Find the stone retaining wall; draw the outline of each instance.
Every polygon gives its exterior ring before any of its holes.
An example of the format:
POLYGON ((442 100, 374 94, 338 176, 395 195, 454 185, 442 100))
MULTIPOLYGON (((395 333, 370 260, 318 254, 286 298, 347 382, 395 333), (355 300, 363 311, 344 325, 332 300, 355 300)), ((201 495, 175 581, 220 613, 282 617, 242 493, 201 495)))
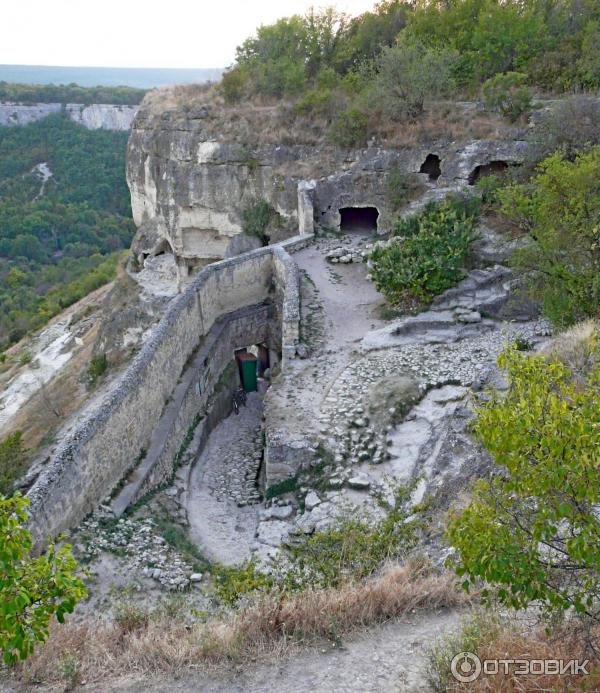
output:
MULTIPOLYGON (((153 434, 198 348, 208 337, 218 321, 242 309, 268 304, 271 310, 267 333, 262 325, 252 340, 246 323, 244 337, 251 342, 268 340, 281 348, 283 363, 294 355, 298 338, 300 313, 299 304, 298 270, 293 260, 282 247, 271 246, 207 266, 183 294, 172 303, 154 332, 130 365, 100 401, 92 407, 83 421, 56 449, 28 494, 30 501, 30 528, 38 547, 54 535, 77 524, 104 500, 150 448, 153 434)), ((195 408, 200 402, 182 400, 183 413, 166 433, 166 447, 156 459, 157 471, 147 470, 147 479, 138 492, 144 492, 165 478, 180 436, 185 434, 186 422, 196 414, 195 408)), ((198 381, 216 382, 226 360, 221 349, 232 355, 231 331, 206 355, 198 381)))

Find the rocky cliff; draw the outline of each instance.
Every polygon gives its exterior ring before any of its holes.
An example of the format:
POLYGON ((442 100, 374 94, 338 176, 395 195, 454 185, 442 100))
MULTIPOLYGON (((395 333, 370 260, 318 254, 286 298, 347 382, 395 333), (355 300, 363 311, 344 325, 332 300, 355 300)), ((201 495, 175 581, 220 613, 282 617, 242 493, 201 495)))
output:
MULTIPOLYGON (((148 256, 171 251, 176 257, 181 279, 211 261, 238 254, 260 245, 268 239, 272 242, 317 228, 336 231, 344 224, 344 213, 368 208, 374 232, 387 233, 400 210, 389 190, 396 172, 411 177, 411 183, 426 193, 421 201, 441 197, 450 190, 474 183, 481 174, 521 162, 525 153, 524 132, 506 127, 492 134, 494 138, 458 141, 447 137, 403 147, 387 147, 383 142, 358 150, 341 150, 324 141, 308 144, 300 137, 297 142, 275 144, 261 133, 248 134, 240 124, 236 137, 234 117, 212 103, 159 108, 145 101, 134 120, 129 143, 127 169, 134 219, 139 230, 132 249, 139 268, 148 256), (263 235, 252 233, 253 216, 260 204, 268 206, 269 222, 263 235)), ((269 112, 265 109, 264 128, 269 131, 269 112)))
POLYGON ((43 103, 35 104, 0 103, 0 126, 22 126, 35 121, 43 119, 52 113, 58 113, 64 110, 71 120, 91 130, 98 129, 116 130, 125 131, 129 130, 138 108, 138 106, 102 104, 93 104, 89 105, 77 104, 43 103))

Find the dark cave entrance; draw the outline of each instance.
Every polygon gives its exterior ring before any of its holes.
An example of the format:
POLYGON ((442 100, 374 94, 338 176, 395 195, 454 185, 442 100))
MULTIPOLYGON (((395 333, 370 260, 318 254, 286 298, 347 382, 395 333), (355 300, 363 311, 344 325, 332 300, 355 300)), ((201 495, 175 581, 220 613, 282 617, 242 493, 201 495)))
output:
POLYGON ((486 176, 504 172, 508 167, 508 162, 500 160, 495 160, 487 164, 476 166, 469 176, 468 181, 469 185, 475 185, 477 181, 486 176))
POLYGON ((441 166, 440 168, 441 161, 438 155, 429 153, 420 168, 420 173, 424 173, 428 174, 430 181, 436 181, 440 177, 441 173, 441 166))
POLYGON ((376 232, 378 228, 377 222, 379 215, 379 211, 374 207, 344 207, 339 210, 341 220, 340 223, 340 230, 344 232, 376 232))

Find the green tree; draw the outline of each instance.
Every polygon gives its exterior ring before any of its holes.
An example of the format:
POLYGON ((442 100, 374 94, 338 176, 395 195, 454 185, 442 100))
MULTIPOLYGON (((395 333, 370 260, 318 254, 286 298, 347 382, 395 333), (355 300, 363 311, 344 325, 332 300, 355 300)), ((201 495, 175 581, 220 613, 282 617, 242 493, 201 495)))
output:
POLYGON ((61 624, 66 614, 71 613, 76 605, 87 593, 79 573, 77 564, 68 545, 58 548, 51 543, 44 555, 37 557, 31 556, 32 544, 31 534, 25 527, 27 516, 28 500, 17 495, 11 498, 0 497, 0 649, 6 663, 24 659, 32 653, 36 644, 48 640, 50 620, 55 616, 61 624))
POLYGON ((464 578, 463 587, 469 588, 482 578, 494 592, 501 603, 516 608, 525 608, 537 602, 549 613, 561 613, 573 608, 577 614, 598 619, 600 615, 600 520, 597 513, 600 501, 600 449, 597 442, 600 425, 600 370, 597 340, 592 340, 587 348, 593 364, 583 384, 565 364, 540 355, 526 356, 513 348, 501 355, 499 365, 508 371, 509 387, 505 397, 494 397, 479 409, 474 430, 497 464, 497 472, 490 481, 479 481, 470 504, 452 518, 448 530, 449 542, 457 549, 456 570, 464 578))
POLYGON ((586 317, 598 315, 600 307, 600 146, 596 146, 587 153, 578 155, 574 161, 567 160, 561 152, 553 154, 540 164, 538 173, 529 184, 511 185, 500 193, 503 211, 527 234, 530 242, 514 256, 513 263, 520 268, 531 272, 530 288, 533 294, 540 297, 545 314, 558 326, 566 326, 586 317))
POLYGON ((578 70, 581 77, 582 87, 589 89, 597 89, 600 84, 600 21, 594 21, 587 24, 583 33, 581 56, 578 63, 578 70))
POLYGON ((373 88, 373 96, 385 114, 395 120, 414 119, 423 112, 425 100, 437 98, 451 91, 453 82, 451 74, 452 65, 457 56, 451 51, 428 47, 418 39, 407 33, 403 33, 395 46, 384 48, 376 60, 373 88))

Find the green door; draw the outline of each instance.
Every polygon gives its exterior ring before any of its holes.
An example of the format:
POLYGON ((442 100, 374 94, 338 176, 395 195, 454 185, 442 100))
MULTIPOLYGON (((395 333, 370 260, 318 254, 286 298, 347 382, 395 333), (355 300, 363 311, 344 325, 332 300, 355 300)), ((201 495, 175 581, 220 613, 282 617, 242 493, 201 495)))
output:
POLYGON ((252 354, 246 353, 248 354, 241 354, 237 357, 239 361, 243 388, 247 392, 257 391, 257 358, 252 354))

